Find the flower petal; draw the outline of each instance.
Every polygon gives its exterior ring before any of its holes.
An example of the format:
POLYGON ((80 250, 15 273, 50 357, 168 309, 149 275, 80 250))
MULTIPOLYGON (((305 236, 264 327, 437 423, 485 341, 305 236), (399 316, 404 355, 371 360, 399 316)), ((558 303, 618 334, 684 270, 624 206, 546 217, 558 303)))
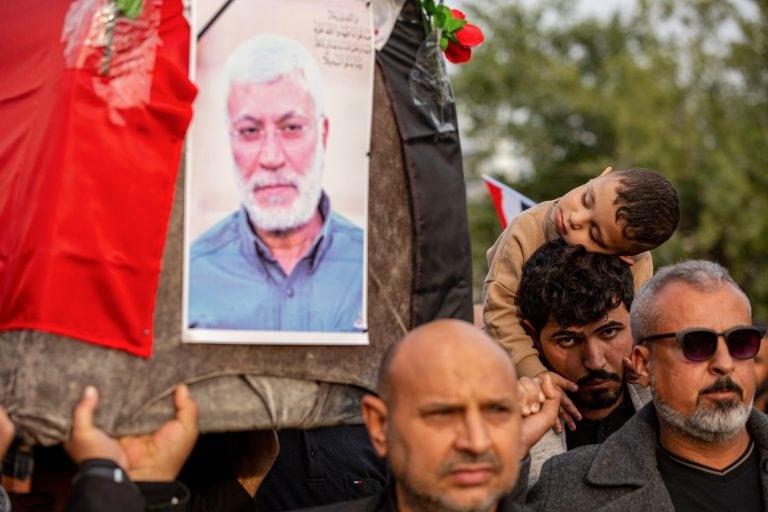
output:
POLYGON ((452 63, 458 64, 466 62, 471 59, 471 48, 462 46, 449 42, 447 47, 445 51, 445 55, 448 61, 452 63))
POLYGON ((480 28, 470 23, 467 23, 459 30, 455 34, 459 44, 470 48, 481 44, 484 40, 484 36, 480 28))
POLYGON ((451 11, 451 13, 455 19, 466 19, 465 15, 462 11, 458 9, 453 8, 449 11, 451 11))

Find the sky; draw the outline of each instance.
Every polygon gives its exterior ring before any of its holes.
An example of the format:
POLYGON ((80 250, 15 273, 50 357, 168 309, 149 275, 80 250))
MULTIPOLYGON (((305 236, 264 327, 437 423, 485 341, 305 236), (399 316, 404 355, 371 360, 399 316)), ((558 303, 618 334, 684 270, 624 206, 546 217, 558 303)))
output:
MULTIPOLYGON (((578 5, 581 12, 586 15, 595 15, 607 18, 618 9, 632 9, 637 0, 575 0, 578 5)), ((444 0, 448 6, 460 8, 464 5, 483 0, 444 0)), ((521 0, 526 4, 534 4, 537 0, 521 0)))

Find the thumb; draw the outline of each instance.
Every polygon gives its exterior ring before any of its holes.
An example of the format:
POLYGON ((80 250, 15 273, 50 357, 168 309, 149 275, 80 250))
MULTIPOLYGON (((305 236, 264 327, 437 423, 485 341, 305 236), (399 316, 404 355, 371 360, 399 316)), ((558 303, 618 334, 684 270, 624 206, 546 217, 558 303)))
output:
POLYGON ((562 393, 560 384, 561 382, 570 387, 572 386, 576 387, 576 384, 558 375, 561 380, 560 382, 556 382, 552 374, 547 374, 542 377, 542 390, 546 399, 555 399, 559 401, 562 393))
POLYGON ((198 407, 195 401, 191 398, 188 387, 184 384, 180 384, 175 388, 174 398, 174 402, 176 409, 176 419, 181 422, 184 426, 193 430, 197 428, 198 407))
POLYGON ((85 430, 93 428, 93 418, 95 410, 97 406, 99 397, 97 389, 93 385, 89 385, 84 388, 83 394, 80 400, 76 405, 74 409, 72 426, 73 430, 85 430))

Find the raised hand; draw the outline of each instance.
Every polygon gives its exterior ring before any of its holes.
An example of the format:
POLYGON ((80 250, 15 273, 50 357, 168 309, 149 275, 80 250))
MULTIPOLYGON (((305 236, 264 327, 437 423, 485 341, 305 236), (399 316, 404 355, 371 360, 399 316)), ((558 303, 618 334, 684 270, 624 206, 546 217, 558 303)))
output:
POLYGON ((69 439, 65 444, 65 449, 77 464, 87 459, 100 458, 112 460, 125 470, 133 481, 170 481, 174 480, 195 444, 198 435, 197 422, 197 404, 191 399, 186 385, 181 384, 176 388, 174 396, 176 415, 174 419, 168 421, 152 434, 113 438, 93 424, 93 417, 98 401, 98 393, 95 387, 87 386, 79 403, 75 406, 73 418, 72 431, 69 439))

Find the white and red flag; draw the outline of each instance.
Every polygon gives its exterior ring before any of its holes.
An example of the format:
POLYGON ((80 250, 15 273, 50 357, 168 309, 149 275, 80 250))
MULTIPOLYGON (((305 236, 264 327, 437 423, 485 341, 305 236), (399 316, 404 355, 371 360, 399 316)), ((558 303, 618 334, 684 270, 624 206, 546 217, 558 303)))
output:
POLYGON ((503 229, 505 229, 511 219, 523 211, 538 204, 529 198, 497 180, 486 175, 482 176, 488 188, 503 229))

